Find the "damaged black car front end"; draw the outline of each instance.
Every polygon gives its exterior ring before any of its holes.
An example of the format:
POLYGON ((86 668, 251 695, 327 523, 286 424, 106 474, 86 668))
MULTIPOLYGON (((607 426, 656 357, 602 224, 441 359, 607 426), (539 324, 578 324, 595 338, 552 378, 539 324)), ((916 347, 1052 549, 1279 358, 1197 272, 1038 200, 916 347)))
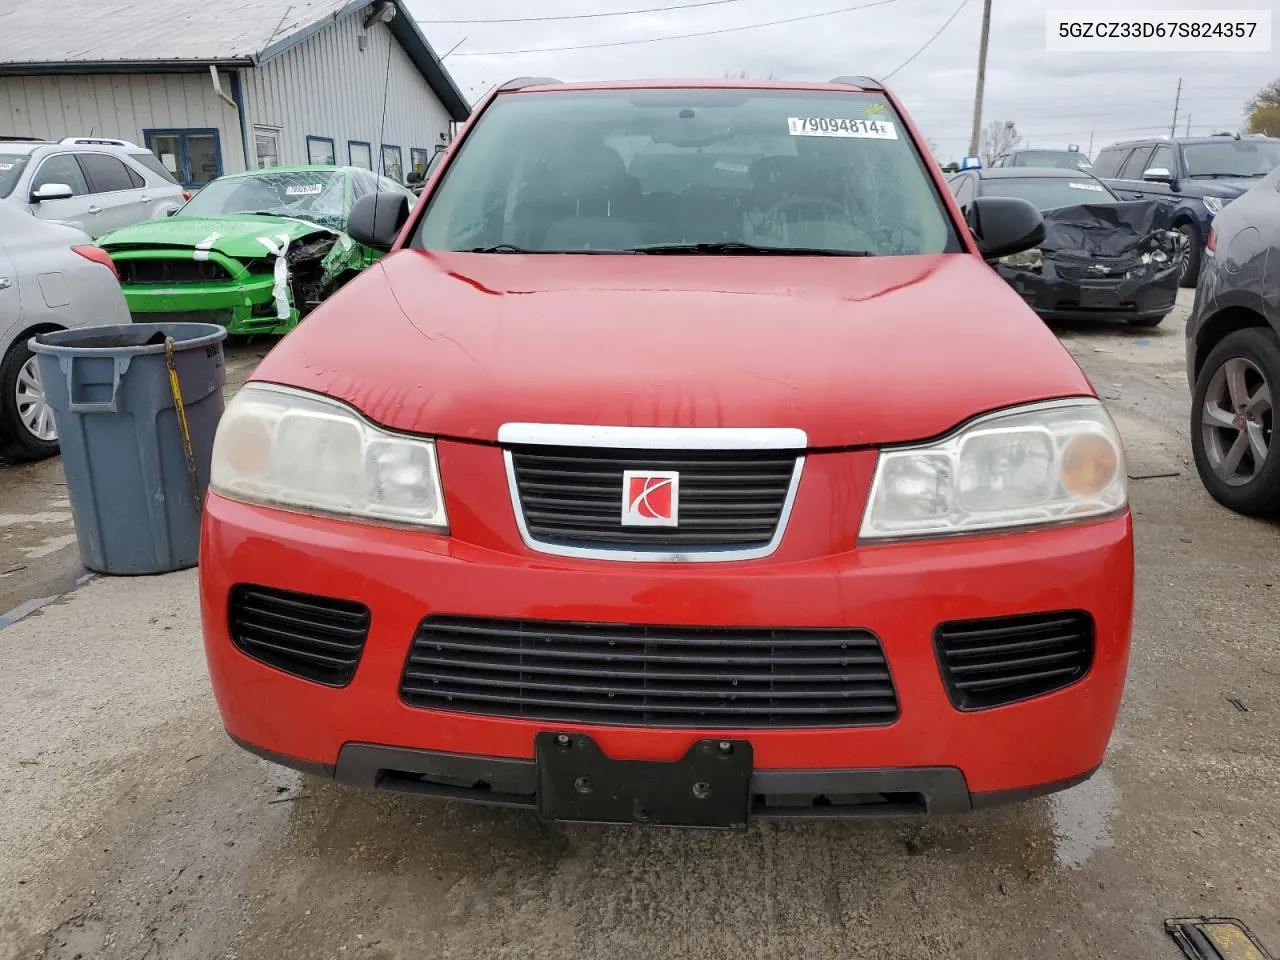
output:
POLYGON ((1179 284, 1180 264, 1186 253, 1184 237, 1166 226, 1168 210, 1160 201, 1139 200, 1082 204, 1044 211, 1046 237, 1038 248, 1002 258, 992 265, 1044 321, 1091 319, 1121 319, 1137 326, 1156 326, 1174 308, 1179 284))

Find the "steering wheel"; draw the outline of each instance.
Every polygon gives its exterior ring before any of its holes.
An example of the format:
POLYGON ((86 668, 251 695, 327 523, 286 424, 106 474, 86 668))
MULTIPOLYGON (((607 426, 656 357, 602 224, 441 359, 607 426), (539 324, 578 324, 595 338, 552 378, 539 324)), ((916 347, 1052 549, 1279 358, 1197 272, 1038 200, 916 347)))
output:
POLYGON ((794 197, 775 202, 761 212, 764 220, 768 221, 788 210, 805 208, 820 209, 825 212, 835 214, 834 218, 826 217, 822 219, 834 219, 834 222, 847 224, 850 218, 849 212, 845 207, 825 198, 804 198, 794 197))

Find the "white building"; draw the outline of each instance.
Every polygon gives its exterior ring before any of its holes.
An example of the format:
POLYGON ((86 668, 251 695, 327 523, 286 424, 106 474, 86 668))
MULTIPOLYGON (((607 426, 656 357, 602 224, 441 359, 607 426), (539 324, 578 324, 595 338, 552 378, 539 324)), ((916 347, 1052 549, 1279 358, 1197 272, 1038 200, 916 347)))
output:
POLYGON ((111 0, 32 0, 20 3, 0 3, 0 136, 119 138, 148 146, 186 186, 201 186, 220 174, 258 167, 310 163, 350 164, 377 170, 397 180, 424 164, 471 108, 400 0, 205 0, 181 6, 111 0))

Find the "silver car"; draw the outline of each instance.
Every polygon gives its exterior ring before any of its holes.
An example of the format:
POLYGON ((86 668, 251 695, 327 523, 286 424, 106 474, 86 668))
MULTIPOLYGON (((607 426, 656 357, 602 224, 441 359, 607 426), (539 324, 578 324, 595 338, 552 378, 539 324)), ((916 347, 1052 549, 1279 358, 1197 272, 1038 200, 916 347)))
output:
POLYGON ((58 143, 38 140, 0 137, 0 199, 42 219, 70 224, 95 238, 109 232, 147 219, 162 218, 182 205, 190 195, 149 150, 123 140, 69 138, 58 143))
POLYGON ((46 403, 39 368, 26 342, 37 333, 82 326, 130 323, 130 317, 110 257, 79 229, 36 219, 17 206, 0 202, 0 457, 30 461, 50 456, 59 450, 52 412, 46 403))

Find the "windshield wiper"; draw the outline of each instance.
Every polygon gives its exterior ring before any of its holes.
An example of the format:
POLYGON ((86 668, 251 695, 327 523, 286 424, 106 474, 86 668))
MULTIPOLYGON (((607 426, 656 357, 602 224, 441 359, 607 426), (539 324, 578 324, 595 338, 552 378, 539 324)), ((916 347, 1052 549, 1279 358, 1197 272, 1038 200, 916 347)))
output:
POLYGON ((815 256, 838 256, 857 257, 876 256, 873 252, 862 250, 843 250, 828 248, 817 248, 786 246, 766 246, 736 241, 670 244, 660 244, 635 248, 632 252, 648 254, 736 255, 815 256))
POLYGON ((504 242, 486 246, 471 247, 467 252, 473 253, 494 254, 562 255, 613 255, 632 254, 637 251, 626 249, 527 249, 514 244, 504 242))

